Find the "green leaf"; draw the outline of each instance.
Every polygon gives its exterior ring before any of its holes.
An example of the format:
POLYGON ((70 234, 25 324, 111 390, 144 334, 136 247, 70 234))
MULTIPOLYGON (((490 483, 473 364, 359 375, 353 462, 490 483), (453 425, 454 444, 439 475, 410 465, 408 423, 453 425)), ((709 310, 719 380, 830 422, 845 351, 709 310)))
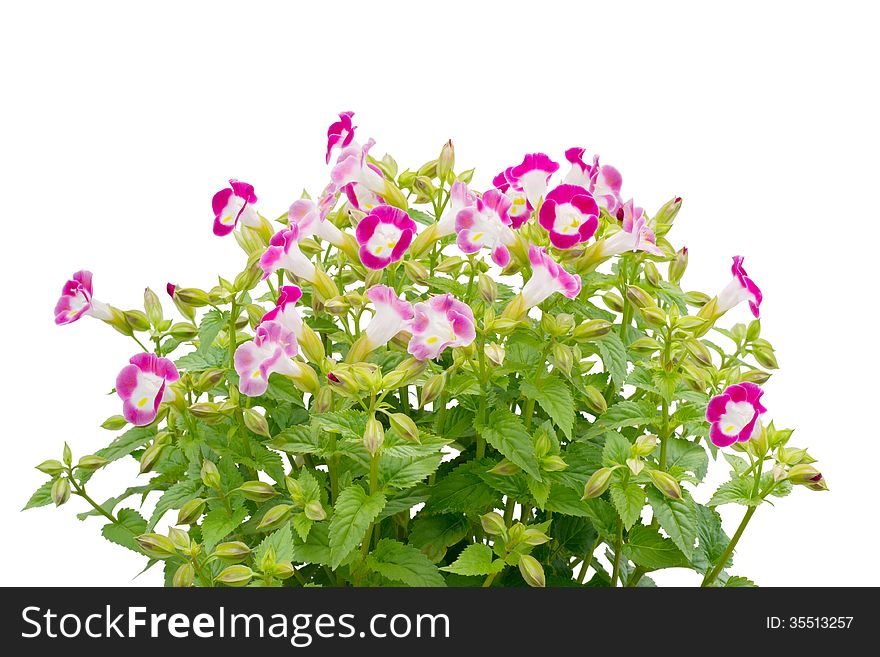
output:
POLYGON ((218 334, 226 327, 226 321, 225 314, 215 309, 207 312, 202 319, 199 328, 199 345, 196 353, 202 356, 208 352, 218 334))
POLYGON ((313 524, 306 540, 302 540, 300 535, 295 533, 293 550, 294 554, 294 561, 301 563, 311 563, 330 566, 331 562, 331 552, 329 542, 329 522, 318 522, 313 524))
MULTIPOLYGON (((701 445, 677 438, 669 438, 667 442, 667 470, 679 469, 683 472, 689 472, 693 474, 695 483, 699 483, 707 475, 709 460, 707 452, 701 445)), ((659 456, 659 446, 656 455, 659 456)))
POLYGON ((202 486, 201 479, 186 479, 178 482, 167 489, 159 499, 151 516, 148 526, 150 529, 154 528, 164 514, 171 509, 179 509, 188 501, 196 497, 202 486))
POLYGON ((127 548, 136 552, 141 553, 134 540, 135 537, 145 532, 147 527, 147 522, 138 512, 132 509, 124 508, 119 510, 116 517, 120 524, 112 523, 108 523, 102 527, 101 534, 109 541, 127 548))
POLYGON ((638 484, 630 482, 624 486, 621 482, 615 482, 611 484, 609 491, 611 499, 618 514, 623 522, 625 529, 629 530, 640 517, 641 511, 645 504, 645 492, 638 484))
POLYGON ((594 546, 598 534, 588 519, 562 515, 554 516, 550 529, 550 535, 553 540, 552 548, 553 554, 560 553, 582 559, 590 546, 594 546))
POLYGON ((409 490, 398 493, 387 498, 386 506, 383 509, 378 518, 380 520, 408 510, 419 504, 426 502, 429 496, 428 489, 425 485, 419 485, 409 490))
POLYGON ((534 478, 540 480, 541 475, 532 440, 528 431, 524 427, 520 418, 505 408, 499 408, 491 413, 486 424, 477 428, 486 441, 512 462, 517 465, 534 478))
POLYGON ((626 461, 630 456, 631 443, 625 437, 616 432, 607 434, 602 453, 602 464, 607 466, 620 465, 626 465, 626 461))
POLYGON ((387 538, 379 541, 375 548, 367 557, 367 566, 373 571, 392 581, 401 582, 411 587, 445 587, 445 581, 436 566, 417 548, 387 538))
POLYGON ((291 524, 288 522, 264 538, 254 551, 254 559, 255 563, 259 564, 269 547, 273 547, 276 557, 276 562, 287 561, 293 561, 294 555, 293 536, 291 532, 291 524))
POLYGON ((32 495, 22 510, 41 507, 52 503, 51 492, 54 480, 50 479, 38 488, 32 495))
POLYGON ((181 370, 193 372, 203 371, 210 368, 222 366, 227 357, 228 351, 219 346, 217 347, 211 347, 205 352, 200 353, 196 351, 191 352, 182 356, 175 361, 176 366, 181 370))
POLYGON ((646 426, 652 424, 657 418, 657 409, 653 403, 645 401, 635 402, 627 400, 617 402, 602 415, 593 424, 579 439, 584 440, 594 437, 608 430, 634 426, 646 426))
POLYGON ((706 411, 706 404, 691 404, 693 403, 683 404, 679 403, 678 407, 671 417, 670 426, 671 429, 683 424, 704 420, 706 411))
POLYGON ((552 486, 548 480, 539 481, 529 477, 527 481, 528 488, 531 494, 535 499, 539 508, 544 511, 550 492, 552 486))
MULTIPOLYGON (((720 560, 729 543, 729 538, 723 530, 721 519, 719 514, 709 507, 697 504, 698 545, 694 553, 693 562, 695 567, 702 572, 706 572, 720 560)), ((723 566, 726 568, 732 566, 732 558, 723 566)))
POLYGON ((723 484, 718 488, 708 503, 708 506, 715 507, 726 504, 733 503, 748 506, 756 506, 761 504, 762 499, 752 499, 753 477, 747 477, 745 478, 735 478, 730 481, 723 484))
POLYGON ((728 464, 732 467, 735 475, 740 476, 750 468, 749 463, 742 457, 726 452, 722 452, 723 455, 728 464))
POLYGON ((477 543, 468 546, 461 552, 454 563, 440 569, 447 572, 465 576, 474 576, 487 575, 501 571, 505 565, 504 561, 500 559, 494 560, 493 550, 488 545, 477 543))
POLYGON ((308 536, 314 522, 306 516, 302 511, 293 516, 292 523, 294 528, 298 535, 304 542, 308 540, 308 536))
POLYGON ((336 503, 336 508, 329 525, 329 541, 331 561, 331 566, 336 569, 352 549, 361 542, 367 529, 385 505, 386 500, 384 495, 380 492, 369 495, 357 484, 352 484, 340 493, 336 503))
POLYGON ((612 380, 617 388, 622 387, 626 380, 627 376, 627 352, 625 346, 616 333, 612 332, 595 342, 601 356, 606 372, 610 373, 612 380))
POLYGON ((272 448, 292 454, 316 454, 320 456, 327 456, 326 440, 322 439, 321 433, 313 427, 305 425, 297 425, 284 429, 267 443, 272 448))
POLYGON ((661 527, 669 536, 675 544, 688 559, 692 559, 697 535, 697 512, 695 503, 689 496, 679 500, 671 500, 650 485, 647 492, 648 500, 651 505, 654 515, 661 527))
POLYGON ((205 548, 209 550, 231 533, 242 523, 249 513, 247 507, 242 507, 235 511, 230 515, 224 507, 217 507, 207 513, 202 522, 201 529, 203 541, 205 548))
POLYGON ((571 439, 575 418, 575 409, 570 387, 556 375, 552 374, 535 383, 533 379, 524 379, 520 385, 520 390, 527 398, 534 399, 549 416, 553 421, 565 434, 567 438, 571 439))
POLYGON ((447 548, 461 541, 468 535, 470 526, 464 515, 446 514, 428 515, 420 513, 414 519, 410 529, 409 538, 409 543, 422 551, 431 562, 438 563, 444 558, 447 548))
POLYGON ((95 454, 111 461, 117 460, 128 455, 133 451, 145 445, 152 439, 156 432, 155 429, 144 427, 135 427, 118 436, 108 447, 98 450, 95 454))
POLYGON ((657 530, 650 527, 639 525, 628 532, 625 549, 630 559, 639 566, 652 570, 677 567, 689 567, 688 560, 671 539, 662 537, 657 530))
POLYGON ((421 224, 426 225, 430 225, 435 223, 435 219, 429 214, 425 212, 418 210, 414 208, 407 209, 407 214, 415 221, 421 224))
POLYGON ((350 438, 356 440, 362 440, 366 425, 366 419, 363 414, 352 410, 346 410, 323 413, 312 416, 313 423, 325 431, 332 433, 338 433, 344 438, 350 438))
POLYGON ((479 513, 495 507, 500 503, 500 495, 479 476, 496 464, 487 458, 481 461, 473 461, 462 464, 444 477, 430 490, 430 497, 426 503, 425 510, 432 513, 438 513, 458 511, 465 511, 473 513, 479 513))
POLYGON ((724 588, 735 588, 742 587, 750 588, 758 586, 753 581, 745 577, 739 576, 730 576, 724 584, 724 588))
POLYGON ((399 489, 407 489, 420 482, 436 471, 441 462, 443 454, 439 451, 425 456, 411 456, 397 457, 384 453, 380 457, 380 466, 379 477, 381 485, 399 489))

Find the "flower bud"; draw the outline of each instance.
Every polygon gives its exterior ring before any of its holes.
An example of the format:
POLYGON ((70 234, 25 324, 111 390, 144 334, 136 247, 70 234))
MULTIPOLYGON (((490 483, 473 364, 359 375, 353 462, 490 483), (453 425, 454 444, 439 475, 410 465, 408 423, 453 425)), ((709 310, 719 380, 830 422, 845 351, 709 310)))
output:
POLYGON ((472 180, 475 170, 476 169, 472 168, 464 171, 457 175, 457 179, 469 185, 472 180))
POLYGON ((506 353, 505 347, 497 342, 493 342, 485 346, 484 352, 489 361, 499 366, 503 364, 506 353))
POLYGON ((62 473, 64 469, 63 465, 60 461, 52 459, 43 462, 35 467, 40 471, 50 476, 54 477, 62 473))
POLYGON ((556 472, 565 470, 570 466, 558 455, 551 455, 543 457, 540 462, 541 469, 547 472, 556 472))
POLYGON ((391 428, 403 439, 411 442, 420 443, 420 438, 419 431, 414 421, 408 416, 402 413, 391 413, 387 415, 389 419, 391 428))
POLYGON ((219 491, 221 482, 219 472, 215 464, 209 460, 205 460, 202 464, 200 475, 202 481, 207 487, 219 491))
POLYGON ((525 528, 521 541, 525 544, 534 547, 545 543, 549 541, 550 537, 538 529, 533 527, 525 528))
POLYGON ((286 522, 290 516, 294 505, 286 504, 279 504, 268 510, 262 518, 257 526, 257 531, 269 531, 277 528, 286 522))
POLYGON ((326 512, 319 500, 311 500, 304 506, 304 515, 310 520, 317 522, 324 520, 326 517, 326 512))
POLYGON ((377 394, 381 389, 382 383, 382 373, 380 368, 376 364, 370 363, 358 363, 352 366, 352 373, 360 388, 377 394))
POLYGON ((335 366, 333 370, 327 373, 327 377, 329 384, 334 388, 348 395, 354 395, 358 393, 360 389, 352 374, 351 369, 346 365, 340 364, 335 366))
POLYGON ((176 524, 180 525, 193 524, 197 523, 203 512, 207 501, 202 498, 195 498, 183 504, 179 511, 176 524))
POLYGON ((430 177, 422 175, 418 175, 413 182, 413 188, 419 196, 426 200, 432 200, 436 197, 437 189, 430 177))
POLYGON ((171 539, 164 535, 153 533, 148 533, 135 537, 135 541, 140 549, 148 556, 157 559, 165 559, 176 555, 176 549, 171 539))
POLYGON ((241 292, 252 290, 261 281, 263 272, 257 260, 237 275, 233 283, 234 291, 241 292))
POLYGON ((190 323, 180 322, 173 324, 170 328, 170 333, 173 338, 184 341, 192 339, 198 335, 198 328, 190 323))
POLYGON ((265 502, 278 494, 274 487, 267 483, 257 480, 253 480, 244 483, 236 489, 239 492, 247 499, 257 502, 265 502))
POLYGON ((297 388, 302 391, 314 395, 318 393, 320 389, 320 384, 316 372, 308 365, 304 363, 297 363, 300 372, 296 375, 289 377, 297 388))
POLYGON ((291 496, 293 501, 296 506, 303 506, 305 501, 305 493, 300 483, 295 479, 289 476, 285 477, 285 484, 291 496))
POLYGON ((191 549, 192 543, 190 538, 187 532, 177 527, 169 527, 168 534, 169 538, 176 549, 182 552, 186 552, 191 549))
POLYGON ((149 323, 154 327, 158 327, 163 322, 163 310, 158 296, 148 287, 144 290, 144 306, 149 323))
POLYGON ((325 386, 320 388, 317 395, 314 396, 310 410, 315 413, 326 413, 332 408, 332 388, 325 386))
POLYGON ((784 447, 779 447, 777 451, 777 457, 779 461, 787 465, 796 465, 802 462, 807 454, 806 450, 793 448, 788 450, 784 447))
POLYGON ((636 476, 643 470, 645 466, 644 462, 639 459, 634 457, 631 457, 626 460, 626 464, 633 475, 636 476))
POLYGON ((656 351, 662 348, 658 341, 649 337, 643 337, 636 340, 629 345, 629 348, 633 350, 642 350, 652 352, 656 351))
POLYGON ((658 287, 662 279, 656 266, 653 262, 647 261, 644 266, 644 272, 647 282, 654 287, 658 287))
POLYGON ((413 283, 420 284, 426 283, 429 277, 429 271, 422 263, 412 260, 405 260, 403 265, 406 275, 413 283))
POLYGON ((583 500, 595 498, 600 496, 606 491, 610 484, 611 477, 613 473, 613 468, 604 467, 597 470, 588 480, 585 485, 583 500))
POLYGON ((521 471, 520 467, 505 458, 488 471, 488 473, 503 476, 512 476, 517 474, 521 471))
POLYGON ((522 577, 529 586, 541 588, 545 587, 545 577, 543 569, 540 563, 532 555, 520 555, 518 566, 522 577))
POLYGON ((481 299, 488 304, 494 304, 498 291, 496 282, 490 277, 484 273, 480 272, 478 275, 477 288, 481 299))
POLYGON ((543 313, 540 323, 542 331, 553 337, 556 337, 562 334, 554 316, 548 313, 543 313))
POLYGON ((245 425, 249 430, 258 435, 269 438, 271 437, 271 435, 267 421, 263 415, 253 408, 245 408, 243 411, 243 420, 245 425))
POLYGON ((195 417, 210 423, 222 420, 226 416, 219 404, 206 402, 199 402, 188 407, 188 411, 195 417))
POLYGON ((324 272, 316 266, 315 271, 315 279, 312 285, 313 291, 316 293, 318 300, 322 301, 326 299, 330 299, 339 296, 339 292, 333 280, 324 272))
POLYGON ((384 441, 384 429, 381 423, 376 419, 375 415, 371 415, 367 421, 363 439, 364 445, 371 456, 375 456, 379 451, 384 441))
POLYGON ((271 576, 283 580, 288 579, 294 575, 294 565, 289 561, 282 561, 274 564, 272 566, 267 572, 271 576))
POLYGON ((752 353, 759 364, 764 367, 770 369, 778 369, 778 364, 772 348, 767 342, 761 339, 753 341, 752 353))
POLYGON ((424 406, 438 398, 446 386, 446 372, 444 371, 430 378, 421 389, 421 405, 424 406))
POLYGON ((697 316, 684 316, 678 320, 677 325, 682 330, 693 333, 695 335, 701 335, 705 333, 709 323, 705 318, 697 316))
POLYGON ((198 377, 195 382, 196 389, 200 392, 209 392, 219 385, 225 375, 224 369, 213 368, 203 371, 198 377))
POLYGON ((607 292, 602 297, 603 302, 611 311, 619 313, 623 311, 624 306, 623 301, 620 296, 612 292, 607 292))
POLYGON ((455 160, 455 155, 453 143, 450 139, 442 148, 440 155, 437 161, 437 176, 440 181, 449 181, 454 168, 455 160))
POLYGON ((600 415, 606 412, 607 408, 607 403, 603 395, 595 386, 587 385, 583 391, 587 404, 592 411, 597 415, 600 415))
POLYGON ((165 447, 167 444, 156 440, 144 450, 139 461, 139 474, 143 474, 151 471, 158 462, 165 447))
MULTIPOLYGON (((521 323, 520 319, 515 319, 501 315, 503 317, 494 320, 491 326, 491 329, 500 335, 507 335, 515 330, 521 323)), ((503 312, 507 313, 511 308, 515 308, 516 304, 512 303, 503 312)), ((521 312, 519 316, 523 315, 521 312)))
POLYGON ((685 300, 688 305, 695 307, 702 307, 709 303, 711 299, 707 294, 697 291, 692 291, 685 293, 685 300))
POLYGON ((678 284, 686 271, 688 263, 688 251, 687 247, 683 247, 677 251, 674 258, 669 264, 668 276, 671 282, 675 284, 678 284))
POLYGON ((651 454, 656 447, 658 440, 657 436, 652 434, 646 434, 638 437, 632 446, 630 452, 635 456, 647 456, 651 454))
POLYGON ((626 290, 626 297, 638 310, 656 307, 656 304, 654 300, 645 290, 638 286, 634 285, 629 285, 626 290))
POLYGON ((321 339, 311 327, 303 323, 301 329, 301 335, 298 341, 303 353, 310 362, 319 363, 325 358, 325 351, 323 343, 321 339))
POLYGON ((656 488, 667 497, 674 500, 678 500, 682 498, 682 493, 679 483, 670 475, 663 471, 653 469, 648 471, 649 477, 656 488))
POLYGON ((150 323, 145 313, 139 310, 130 310, 126 311, 123 311, 123 316, 128 326, 134 331, 148 331, 150 328, 150 323))
POLYGON ((64 504, 69 500, 71 493, 70 484, 68 478, 58 478, 52 483, 50 494, 51 494, 51 498, 56 507, 64 504))
POLYGON ((193 564, 191 562, 187 562, 178 567, 173 576, 172 581, 172 586, 176 588, 188 588, 193 585, 195 577, 195 572, 193 564))
POLYGON ((675 218, 680 210, 682 201, 681 197, 675 197, 666 203, 659 209, 654 218, 654 223, 656 227, 656 232, 658 236, 665 235, 670 229, 675 218))
POLYGON ((216 581, 233 587, 241 587, 247 585, 255 574, 248 566, 239 564, 230 566, 225 569, 217 576, 216 581))
POLYGON ((62 462, 68 467, 72 465, 72 453, 71 449, 65 440, 63 447, 62 458, 62 462))
POLYGON ((593 319, 585 322, 573 329, 572 336, 576 341, 581 342, 591 341, 602 337, 611 332, 613 326, 610 322, 600 319, 593 319))
POLYGON ((755 369, 744 371, 740 376, 740 381, 749 382, 761 385, 767 382, 771 376, 770 373, 755 369))
POLYGON ((484 532, 490 536, 499 535, 503 535, 506 531, 506 526, 501 515, 493 511, 480 516, 481 524, 484 532))
POLYGON ((647 306, 649 307, 640 308, 639 310, 647 324, 653 327, 660 327, 665 325, 667 320, 666 315, 663 310, 656 306, 647 306))
POLYGON ((108 418, 102 423, 101 428, 112 431, 115 431, 121 429, 127 425, 127 420, 121 415, 115 415, 108 418))
POLYGON ((821 473, 813 465, 806 463, 800 463, 791 467, 788 472, 788 479, 792 484, 799 485, 809 485, 820 481, 822 477, 821 473))
POLYGON ((685 348, 697 361, 704 365, 711 366, 712 364, 712 358, 709 349, 700 341, 694 338, 689 338, 684 341, 685 348))
POLYGON ((216 546, 210 556, 217 559, 232 563, 239 563, 248 557, 252 551, 245 543, 238 541, 222 543, 216 546))

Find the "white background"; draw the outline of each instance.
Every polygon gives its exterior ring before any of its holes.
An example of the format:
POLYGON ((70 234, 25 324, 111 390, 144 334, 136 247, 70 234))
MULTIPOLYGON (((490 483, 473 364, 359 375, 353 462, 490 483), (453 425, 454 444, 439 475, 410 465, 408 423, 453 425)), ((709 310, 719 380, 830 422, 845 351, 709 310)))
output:
MULTIPOLYGON (((254 183, 263 214, 277 217, 305 187, 316 193, 324 182, 325 130, 337 111, 354 110, 362 139, 372 136, 405 167, 434 158, 445 139, 454 138, 460 167, 478 166, 477 186, 487 186, 492 174, 537 149, 561 158, 564 148, 580 143, 623 171, 625 192, 652 213, 670 196, 681 195, 685 202, 670 239, 691 249, 685 287, 712 292, 728 281, 731 255, 743 253, 748 271, 764 290, 763 334, 775 344, 782 368, 766 387, 765 402, 778 426, 798 427, 792 442, 817 456, 833 492, 818 495, 802 489, 757 513, 738 550, 735 571, 765 585, 875 585, 877 464, 876 319, 878 127, 876 18, 869 3, 740 2, 723 9, 719 3, 465 2, 333 2, 316 3, 207 3, 31 2, 6 5, 0 50, 4 72, 0 153, 2 189, 3 373, 2 584, 156 585, 159 569, 133 581, 139 559, 99 537, 99 521, 76 521, 79 503, 18 513, 28 497, 46 478, 31 466, 59 454, 65 438, 79 455, 99 449, 112 437, 97 426, 120 407, 109 391, 134 344, 93 319, 64 327, 53 326, 52 309, 63 281, 79 267, 95 272, 95 296, 119 307, 136 307, 146 284, 161 292, 166 280, 209 288, 216 273, 235 275, 244 260, 233 240, 213 237, 210 197, 231 176, 254 183)), ((94 496, 103 499, 133 481, 137 465, 129 459, 94 477, 94 496)), ((670 570, 655 577, 662 584, 694 584, 694 575, 670 570)), ((729 533, 739 521, 740 507, 723 507, 729 533)), ((745 307, 726 319, 748 319, 745 307)), ((727 473, 719 463, 711 481, 727 473)))

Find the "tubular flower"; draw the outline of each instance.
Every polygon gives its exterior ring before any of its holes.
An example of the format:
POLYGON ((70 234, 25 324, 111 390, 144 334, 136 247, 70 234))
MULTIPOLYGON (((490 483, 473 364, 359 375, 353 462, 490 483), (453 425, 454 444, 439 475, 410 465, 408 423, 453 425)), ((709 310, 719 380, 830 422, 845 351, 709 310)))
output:
POLYGON ((224 189, 217 192, 212 199, 212 205, 215 217, 213 229, 214 235, 223 236, 230 234, 240 221, 244 224, 256 228, 260 226, 260 220, 253 206, 257 199, 252 185, 230 178, 230 187, 224 189))
POLYGON ((507 196, 511 201, 511 206, 508 211, 508 215, 511 221, 512 228, 518 229, 529 219, 530 215, 534 208, 528 201, 524 192, 514 190, 510 184, 506 177, 505 172, 501 172, 493 178, 493 186, 507 196))
POLYGON ((368 290, 366 294, 368 299, 372 302, 374 307, 373 316, 362 335, 356 340, 346 357, 346 361, 350 363, 362 361, 372 351, 386 344, 400 332, 409 329, 409 325, 414 316, 414 312, 412 304, 397 296, 393 288, 383 285, 375 285, 368 290))
POLYGON ((234 355, 234 367, 240 378, 239 389, 242 394, 252 397, 260 396, 267 390, 270 373, 277 373, 289 376, 298 376, 301 372, 301 367, 290 359, 298 353, 298 344, 294 333, 278 321, 262 322, 255 331, 255 338, 238 346, 234 355))
POLYGON ((368 212, 379 205, 384 204, 384 200, 379 195, 374 193, 363 185, 352 182, 343 186, 342 190, 345 194, 350 205, 356 209, 368 212))
POLYGON ((620 194, 622 183, 622 176, 617 169, 609 165, 600 165, 598 156, 594 156, 592 164, 587 164, 584 160, 585 148, 573 147, 565 151, 566 160, 572 165, 564 180, 565 183, 578 185, 588 189, 595 199, 600 207, 604 208, 611 214, 616 216, 624 204, 620 194))
POLYGON ((512 189, 524 192, 527 200, 531 205, 536 207, 541 198, 545 195, 550 177, 559 169, 559 164, 553 161, 545 153, 532 153, 525 156, 521 164, 508 168, 505 172, 505 176, 512 189))
POLYGON ((84 315, 89 315, 105 321, 112 319, 112 313, 109 306, 93 298, 92 293, 92 273, 85 270, 78 271, 64 285, 59 299, 54 310, 56 325, 72 324, 84 315))
POLYGON ((572 165, 563 182, 567 184, 577 185, 588 189, 592 186, 591 177, 593 168, 584 161, 583 157, 585 152, 585 148, 575 147, 565 150, 565 159, 572 165))
POLYGON ((750 309, 754 317, 758 318, 760 314, 760 307, 763 296, 761 291, 748 275, 742 265, 743 256, 734 256, 732 268, 733 278, 717 297, 716 312, 722 314, 743 301, 748 301, 750 309))
POLYGON ((461 181, 455 181, 450 188, 450 196, 449 207, 443 214, 437 223, 435 237, 439 238, 455 233, 458 214, 464 209, 475 205, 477 198, 476 194, 469 190, 466 184, 461 181))
POLYGON ((331 181, 340 188, 350 184, 361 185, 374 194, 381 195, 385 193, 386 183, 382 171, 375 165, 370 163, 367 158, 369 151, 376 142, 372 139, 362 146, 354 142, 342 150, 338 159, 331 172, 331 181))
POLYGON ((491 249, 493 261, 500 267, 506 267, 510 260, 509 246, 515 241, 515 236, 509 226, 511 222, 508 213, 512 201, 499 191, 494 189, 485 192, 481 198, 476 200, 476 205, 462 209, 458 214, 456 219, 457 243, 460 249, 467 254, 477 253, 483 246, 491 249))
POLYGON ((736 442, 744 442, 759 435, 761 430, 760 416, 768 410, 759 402, 764 391, 757 385, 748 381, 728 386, 723 393, 712 398, 707 407, 706 418, 711 425, 710 438, 713 444, 719 447, 726 447, 736 442))
POLYGON ((356 128, 352 123, 354 112, 347 111, 339 113, 339 120, 331 124, 327 132, 327 140, 326 163, 329 164, 333 151, 337 148, 344 148, 350 145, 354 137, 354 132, 356 128))
POLYGON ((629 200, 622 206, 620 215, 622 215, 621 230, 605 240, 601 245, 601 256, 604 258, 632 251, 642 251, 659 256, 663 255, 662 250, 656 246, 656 239, 654 233, 648 225, 642 208, 633 206, 633 201, 629 200))
POLYGON ((310 199, 303 198, 296 201, 290 206, 288 214, 289 222, 298 226, 298 241, 314 235, 335 246, 342 246, 344 242, 344 236, 341 230, 326 218, 336 201, 335 187, 331 184, 325 191, 317 203, 310 199))
POLYGON ((262 255, 259 262, 260 266, 263 270, 263 279, 268 278, 271 274, 280 269, 284 269, 299 277, 314 283, 316 276, 316 268, 301 251, 298 246, 299 230, 298 225, 294 223, 289 228, 278 231, 270 240, 270 245, 262 255))
POLYGON ((538 305, 555 292, 559 292, 570 298, 576 298, 581 289, 581 280, 579 276, 569 273, 549 256, 544 248, 531 246, 529 250, 529 259, 532 270, 532 276, 522 288, 521 294, 525 310, 538 305))
POLYGON ((592 195, 584 187, 572 184, 562 184, 550 191, 540 209, 539 222, 549 233, 551 243, 557 248, 567 249, 581 242, 585 242, 593 236, 598 226, 599 208, 592 195))
POLYGON ((116 381, 116 392, 123 401, 123 415, 127 421, 136 426, 143 426, 152 423, 157 417, 159 405, 163 402, 169 401, 174 397, 167 385, 180 379, 178 370, 170 360, 148 353, 140 353, 131 358, 128 365, 121 370, 116 381))
POLYGON ((457 300, 450 293, 431 297, 427 302, 420 302, 414 305, 414 317, 411 323, 412 336, 408 346, 408 352, 418 360, 436 359, 446 347, 468 346, 474 340, 476 335, 473 311, 469 306, 457 300))
POLYGON ((399 261, 410 244, 416 231, 416 224, 404 210, 388 205, 380 205, 372 210, 372 212, 361 219, 356 228, 356 237, 360 248, 359 253, 361 261, 367 268, 375 270, 382 269, 392 262, 399 261))
POLYGON ((268 322, 278 322, 293 333, 299 340, 302 334, 302 320, 295 307, 302 295, 302 291, 298 286, 292 285, 287 285, 280 288, 279 296, 275 307, 264 315, 261 320, 261 324, 268 322))

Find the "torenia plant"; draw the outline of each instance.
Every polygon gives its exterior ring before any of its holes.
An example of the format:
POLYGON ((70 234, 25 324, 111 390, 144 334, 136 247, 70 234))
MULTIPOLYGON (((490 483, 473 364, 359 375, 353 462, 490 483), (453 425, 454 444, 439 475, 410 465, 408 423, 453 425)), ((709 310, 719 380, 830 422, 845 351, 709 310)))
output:
POLYGON ((689 568, 702 575, 702 586, 752 586, 752 581, 733 570, 733 551, 752 517, 798 486, 821 492, 827 484, 806 450, 789 445, 792 431, 775 427, 761 389, 778 363, 758 321, 762 292, 735 256, 730 283, 713 295, 681 288, 689 253, 666 240, 682 201, 674 197, 652 216, 621 195, 621 174, 575 147, 566 151, 567 171, 545 153, 532 153, 494 177, 492 188, 481 192, 471 187, 473 170, 457 170, 451 141, 434 160, 401 172, 392 156, 372 156, 374 141, 357 142, 352 112, 343 112, 327 131, 328 184, 315 198, 305 194, 274 222, 261 215, 253 185, 235 180, 213 196, 213 234, 236 239, 247 257, 242 270, 209 290, 167 285, 178 319, 169 319, 158 295, 147 289, 142 310, 120 310, 95 298, 91 272, 79 271, 64 286, 54 314, 59 325, 94 316, 135 341, 139 347, 115 378, 122 413, 104 421, 104 429, 123 432, 101 451, 75 460, 69 448, 37 468, 51 478, 29 500, 26 509, 81 498, 90 508, 79 516, 100 518, 104 537, 164 567, 166 584, 176 586, 646 586, 661 568, 689 568), (98 502, 86 491, 95 472, 129 456, 140 461, 140 479, 114 497, 98 502), (698 490, 719 451, 731 468, 730 479, 713 492, 698 490), (716 507, 740 504, 745 514, 731 538, 725 533, 716 507), (747 302, 755 321, 724 327, 726 311, 747 302))

